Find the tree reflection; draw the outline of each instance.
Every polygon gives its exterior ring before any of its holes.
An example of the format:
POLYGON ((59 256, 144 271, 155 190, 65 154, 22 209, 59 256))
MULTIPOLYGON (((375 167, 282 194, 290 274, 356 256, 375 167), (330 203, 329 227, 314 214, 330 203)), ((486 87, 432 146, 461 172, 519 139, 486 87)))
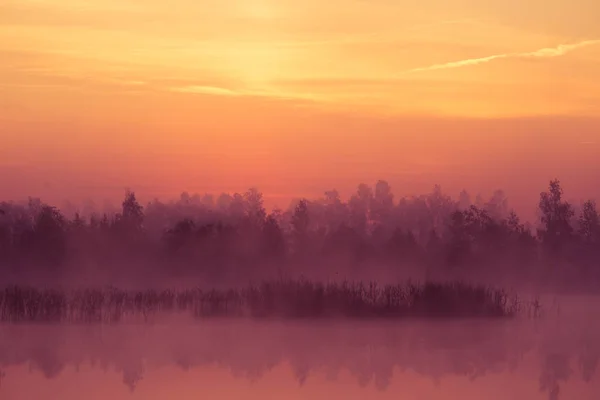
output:
POLYGON ((404 324, 331 322, 287 324, 274 322, 229 322, 179 326, 157 325, 136 325, 100 327, 78 326, 0 326, 0 378, 4 377, 7 368, 20 365, 29 365, 32 371, 40 370, 47 379, 54 379, 68 366, 73 367, 85 363, 104 369, 113 369, 122 373, 123 383, 133 392, 141 382, 146 370, 166 365, 175 365, 186 371, 203 366, 219 366, 229 369, 233 375, 255 381, 278 365, 289 364, 299 384, 304 385, 313 374, 322 373, 329 379, 336 380, 341 370, 349 371, 361 386, 373 385, 379 390, 387 390, 396 372, 412 371, 439 383, 445 376, 462 376, 472 381, 488 374, 498 374, 516 370, 524 355, 531 354, 540 359, 539 390, 551 400, 559 399, 562 384, 577 375, 583 382, 591 382, 598 364, 597 340, 599 331, 589 330, 581 338, 574 332, 568 335, 533 329, 529 322, 465 321, 456 322, 429 322, 404 324), (577 361, 578 368, 573 368, 572 361, 577 361))

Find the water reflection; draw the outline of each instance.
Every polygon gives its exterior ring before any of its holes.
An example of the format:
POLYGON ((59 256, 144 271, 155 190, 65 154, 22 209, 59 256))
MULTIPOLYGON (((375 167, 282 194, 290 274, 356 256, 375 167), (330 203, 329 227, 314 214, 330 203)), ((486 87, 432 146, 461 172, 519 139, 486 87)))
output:
POLYGON ((46 379, 56 379, 67 367, 91 366, 96 369, 119 371, 124 384, 133 392, 148 372, 176 365, 182 372, 203 368, 225 368, 235 377, 257 381, 281 365, 289 365, 300 387, 318 373, 335 382, 343 371, 349 372, 360 386, 372 385, 381 391, 388 390, 392 381, 408 373, 418 374, 439 385, 443 377, 462 376, 472 382, 490 374, 516 376, 534 371, 539 380, 539 392, 551 400, 563 398, 563 387, 569 380, 592 386, 598 364, 600 331, 591 322, 559 321, 485 321, 479 320, 385 323, 361 322, 257 322, 234 320, 195 322, 175 319, 156 324, 80 325, 5 325, 0 327, 0 378, 4 383, 11 379, 11 371, 27 366, 32 372, 40 371, 46 379))

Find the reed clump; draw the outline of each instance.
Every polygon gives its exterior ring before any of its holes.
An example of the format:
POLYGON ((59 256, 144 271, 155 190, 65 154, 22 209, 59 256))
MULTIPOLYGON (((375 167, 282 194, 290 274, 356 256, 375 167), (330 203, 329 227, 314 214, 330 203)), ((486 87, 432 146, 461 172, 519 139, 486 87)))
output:
POLYGON ((359 282, 323 283, 304 280, 281 280, 253 285, 240 289, 218 290, 191 289, 187 290, 155 290, 131 291, 114 288, 66 290, 42 289, 24 286, 10 286, 0 290, 0 322, 112 323, 138 321, 150 321, 160 314, 187 313, 196 318, 227 317, 265 318, 362 318, 376 318, 398 319, 407 318, 507 318, 516 316, 522 309, 520 301, 516 297, 512 298, 503 290, 457 282, 416 284, 412 283, 383 285, 359 282))

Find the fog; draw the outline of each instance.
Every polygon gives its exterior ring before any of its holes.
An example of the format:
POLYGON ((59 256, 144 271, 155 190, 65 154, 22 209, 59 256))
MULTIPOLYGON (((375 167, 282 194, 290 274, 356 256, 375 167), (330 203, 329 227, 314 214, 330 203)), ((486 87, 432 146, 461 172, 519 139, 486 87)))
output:
POLYGON ((93 204, 81 209, 61 210, 36 198, 23 202, 0 202, 0 257, 1 279, 4 284, 68 286, 112 285, 141 288, 153 287, 238 286, 267 279, 304 277, 314 280, 351 280, 389 282, 408 279, 427 280, 460 280, 530 290, 594 291, 600 283, 600 221, 595 202, 591 199, 579 204, 568 203, 558 180, 553 180, 540 194, 537 220, 523 221, 511 208, 507 194, 498 189, 491 198, 473 197, 465 191, 453 198, 436 185, 430 193, 396 199, 388 182, 379 180, 374 186, 360 183, 355 194, 345 201, 336 190, 327 191, 321 199, 299 199, 287 209, 266 211, 260 190, 253 189, 241 194, 202 195, 183 193, 178 201, 164 202, 157 199, 145 205, 139 204, 135 192, 127 191, 121 207, 110 210, 97 209, 93 204))
POLYGON ((600 389, 595 377, 600 351, 600 325, 594 317, 600 310, 600 219, 593 199, 575 205, 566 201, 558 179, 540 192, 537 221, 521 221, 500 189, 489 200, 463 192, 455 199, 436 185, 430 193, 397 199, 386 181, 359 185, 356 194, 344 201, 334 189, 317 199, 298 199, 285 210, 265 210, 260 192, 253 188, 242 194, 198 195, 183 193, 179 201, 140 204, 134 192, 128 190, 120 208, 103 211, 91 205, 86 209, 61 210, 38 199, 0 204, 0 399, 71 399, 86 398, 145 399, 232 398, 312 398, 505 399, 597 399, 600 389))
POLYGON ((598 299, 568 297, 561 300, 562 308, 545 314, 543 318, 520 318, 508 320, 474 319, 449 320, 359 321, 342 320, 290 321, 225 319, 199 322, 182 315, 166 316, 151 323, 92 324, 25 324, 3 325, 0 330, 0 363, 3 373, 1 390, 3 399, 46 398, 50 399, 101 398, 132 399, 171 399, 174 393, 181 393, 181 398, 194 398, 210 391, 219 399, 238 392, 242 398, 268 398, 282 392, 291 398, 311 398, 315 395, 345 396, 350 387, 350 398, 434 398, 595 399, 600 392, 596 372, 600 350, 600 324, 591 317, 600 311, 598 299), (96 397, 95 390, 107 397, 96 397))

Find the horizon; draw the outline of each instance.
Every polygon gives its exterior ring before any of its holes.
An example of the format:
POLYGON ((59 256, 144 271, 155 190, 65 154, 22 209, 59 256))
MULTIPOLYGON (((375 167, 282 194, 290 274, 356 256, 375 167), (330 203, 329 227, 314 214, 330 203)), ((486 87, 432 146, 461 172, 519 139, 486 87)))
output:
MULTIPOLYGON (((57 208, 64 215, 68 218, 72 218, 77 214, 87 218, 105 213, 112 215, 120 209, 123 198, 129 192, 133 192, 140 203, 144 208, 155 203, 170 204, 180 202, 183 196, 189 196, 193 201, 201 203, 209 207, 216 207, 216 204, 206 204, 205 199, 210 198, 209 202, 216 202, 219 197, 223 195, 229 196, 242 195, 249 190, 257 190, 261 195, 263 206, 267 213, 279 210, 284 212, 292 210, 300 200, 305 200, 311 203, 319 203, 324 201, 328 192, 333 191, 337 192, 342 202, 347 203, 356 195, 358 186, 365 184, 372 191, 378 182, 390 183, 384 179, 379 179, 374 183, 356 183, 352 190, 341 191, 334 187, 307 196, 302 195, 263 193, 259 187, 250 185, 242 190, 234 191, 195 192, 186 190, 175 192, 162 193, 142 188, 147 190, 138 191, 135 187, 124 186, 119 190, 114 188, 112 197, 96 198, 87 197, 76 199, 64 199, 54 202, 40 196, 30 195, 17 198, 0 199, 0 203, 26 204, 31 199, 38 199, 44 204, 57 208)), ((542 190, 537 191, 537 196, 529 203, 518 202, 514 205, 514 198, 505 190, 501 188, 496 188, 486 193, 472 192, 465 188, 453 193, 445 189, 443 185, 435 184, 423 192, 400 193, 390 184, 394 207, 401 201, 430 195, 439 187, 443 195, 448 196, 454 201, 459 202, 463 190, 469 196, 469 200, 473 206, 479 201, 481 207, 492 199, 499 192, 507 204, 507 211, 514 211, 525 222, 534 226, 540 223, 538 211, 540 196, 547 188, 547 183, 542 190)), ((590 201, 598 202, 597 197, 584 194, 577 198, 564 189, 561 179, 559 181, 564 191, 565 200, 574 207, 576 213, 575 218, 585 202, 590 201)))

